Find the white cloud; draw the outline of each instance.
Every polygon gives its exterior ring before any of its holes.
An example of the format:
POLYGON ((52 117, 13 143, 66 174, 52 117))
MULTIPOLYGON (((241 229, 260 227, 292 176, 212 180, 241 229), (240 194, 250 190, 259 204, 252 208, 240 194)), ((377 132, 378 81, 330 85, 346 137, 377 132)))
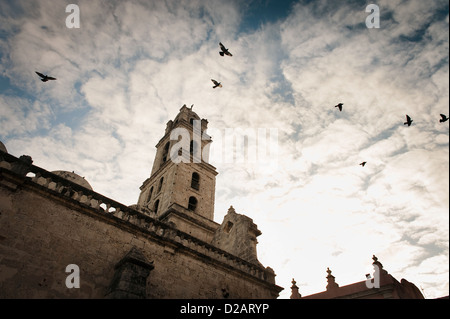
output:
POLYGON ((253 219, 263 234, 259 239, 258 254, 262 263, 275 269, 278 284, 284 287, 282 298, 289 298, 292 276, 296 279, 302 295, 318 292, 325 288, 326 267, 331 267, 339 285, 362 280, 375 253, 388 271, 424 287, 425 291, 437 297, 448 293, 448 267, 441 272, 433 271, 433 261, 443 264, 448 258, 448 122, 439 124, 439 113, 448 113, 448 19, 434 22, 433 13, 443 4, 437 1, 430 5, 417 1, 380 1, 381 29, 364 28, 365 7, 324 1, 296 5, 287 19, 240 34, 239 24, 244 18, 237 3, 195 1, 181 4, 175 1, 80 2, 81 29, 65 29, 65 6, 48 1, 39 1, 39 5, 19 2, 25 14, 0 22, 10 36, 0 39, 2 72, 19 92, 26 92, 26 97, 12 97, 10 93, 0 95, 0 137, 11 154, 30 154, 37 165, 49 170, 73 170, 87 179, 96 191, 127 205, 137 202, 140 185, 150 174, 156 144, 163 135, 166 122, 174 118, 182 104, 192 105, 200 117, 208 119, 214 142, 219 143, 218 133, 228 128, 259 129, 278 129, 278 153, 276 169, 245 163, 212 162, 217 168, 215 221, 221 222, 230 204, 253 219), (36 68, 59 78, 51 83, 41 83, 34 73, 36 68), (219 40, 229 48, 234 57, 219 57, 219 40), (412 37, 425 27, 421 41, 399 41, 399 36, 412 37), (404 126, 405 114, 410 114, 414 121, 411 127, 404 126), (223 88, 212 89, 211 77, 222 82, 223 88), (333 106, 339 102, 345 103, 342 113, 333 106), (365 168, 357 165, 367 160, 365 168))

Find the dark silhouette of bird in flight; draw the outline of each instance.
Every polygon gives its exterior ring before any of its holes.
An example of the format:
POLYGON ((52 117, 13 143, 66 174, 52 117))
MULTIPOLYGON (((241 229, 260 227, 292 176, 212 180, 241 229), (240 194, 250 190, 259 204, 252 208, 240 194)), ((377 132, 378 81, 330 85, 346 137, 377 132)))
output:
POLYGON ((36 74, 40 77, 41 77, 41 81, 44 82, 46 82, 50 80, 56 80, 56 78, 48 76, 49 75, 45 75, 39 72, 35 71, 36 74))
POLYGON ((232 55, 226 47, 225 49, 225 47, 220 41, 219 43, 219 47, 220 45, 221 52, 218 53, 222 56, 226 55, 231 56, 232 56, 232 55))
POLYGON ((340 103, 334 106, 339 108, 339 111, 343 111, 342 110, 343 103, 340 103))
POLYGON ((222 84, 221 83, 216 81, 217 80, 212 79, 211 80, 214 84, 213 88, 220 87, 222 87, 222 84))
POLYGON ((441 115, 440 113, 441 119, 440 118, 439 122, 445 122, 450 118, 446 117, 446 115, 442 114, 441 115))
POLYGON ((410 117, 411 116, 406 115, 406 122, 404 122, 404 125, 406 125, 410 126, 413 121, 410 117))
POLYGON ((363 162, 358 165, 361 165, 363 168, 365 166, 366 162, 366 161, 363 162))

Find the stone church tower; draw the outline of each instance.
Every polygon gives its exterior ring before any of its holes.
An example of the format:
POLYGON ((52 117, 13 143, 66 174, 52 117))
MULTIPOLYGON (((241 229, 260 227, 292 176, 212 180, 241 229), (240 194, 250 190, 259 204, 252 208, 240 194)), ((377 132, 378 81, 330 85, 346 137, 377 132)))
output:
POLYGON ((212 221, 214 216, 215 178, 217 174, 216 168, 207 162, 209 155, 209 147, 211 139, 206 132, 208 123, 206 119, 200 119, 198 115, 184 104, 175 119, 168 121, 164 135, 156 146, 157 150, 150 177, 143 183, 137 205, 138 209, 142 209, 147 211, 163 221, 173 223, 179 229, 201 239, 210 241, 213 237, 217 224, 212 221))

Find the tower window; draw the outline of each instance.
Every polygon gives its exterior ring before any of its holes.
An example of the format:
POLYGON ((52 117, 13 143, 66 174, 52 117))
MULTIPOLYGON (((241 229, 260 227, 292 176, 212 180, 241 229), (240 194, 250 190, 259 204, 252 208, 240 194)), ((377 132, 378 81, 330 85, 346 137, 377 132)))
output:
POLYGON ((200 177, 198 173, 194 172, 192 175, 191 183, 191 187, 197 190, 199 190, 200 177))
POLYGON ((193 139, 190 143, 190 155, 194 158, 200 159, 201 157, 201 149, 199 147, 198 143, 196 143, 193 139))
POLYGON ((150 202, 152 196, 153 190, 153 185, 150 189, 147 200, 147 202, 150 202))
POLYGON ((194 150, 195 142, 192 140, 190 143, 190 154, 193 155, 194 154, 194 150))
MULTIPOLYGON (((184 143, 181 144, 183 144, 182 147, 181 146, 178 150, 178 156, 182 156, 183 154, 184 143)), ((177 144, 175 145, 179 145, 181 140, 182 140, 183 136, 180 134, 178 137, 177 144)))
POLYGON ((158 188, 158 193, 161 191, 163 183, 164 178, 162 177, 161 177, 158 188))
POLYGON ((228 221, 224 227, 224 231, 227 233, 231 233, 230 232, 233 226, 233 223, 229 221, 228 221))
POLYGON ((162 160, 161 164, 166 162, 167 160, 168 154, 169 152, 170 142, 167 142, 164 148, 163 153, 162 160))
POLYGON ((154 205, 154 209, 153 209, 155 214, 158 212, 159 204, 160 201, 158 200, 160 199, 156 200, 154 205))
POLYGON ((197 199, 195 197, 191 196, 189 199, 188 208, 188 210, 195 211, 195 210, 197 206, 197 199))

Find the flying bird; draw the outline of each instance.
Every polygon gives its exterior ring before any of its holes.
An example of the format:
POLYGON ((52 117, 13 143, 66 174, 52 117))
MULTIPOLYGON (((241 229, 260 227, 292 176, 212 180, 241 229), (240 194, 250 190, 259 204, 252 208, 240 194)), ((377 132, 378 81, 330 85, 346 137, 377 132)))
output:
POLYGON ((221 83, 216 81, 217 80, 212 79, 211 80, 214 84, 213 89, 217 87, 222 87, 222 84, 221 83))
POLYGON ((406 115, 406 122, 404 122, 404 125, 406 125, 410 126, 413 121, 410 117, 411 116, 406 115))
POLYGON ((343 103, 340 103, 334 106, 339 108, 339 111, 343 111, 342 110, 343 103))
POLYGON ((450 118, 446 117, 446 115, 442 114, 441 115, 440 113, 441 119, 440 118, 439 122, 445 122, 450 118))
POLYGON ((366 162, 366 161, 363 162, 358 165, 361 165, 363 168, 365 166, 366 162))
POLYGON ((39 72, 35 71, 36 74, 40 77, 41 77, 41 81, 44 82, 46 82, 50 80, 56 80, 56 78, 48 76, 49 75, 45 75, 39 72))
POLYGON ((221 52, 218 53, 222 56, 226 55, 231 56, 232 56, 232 55, 226 47, 225 49, 225 47, 220 41, 219 43, 219 47, 220 45, 221 52))

